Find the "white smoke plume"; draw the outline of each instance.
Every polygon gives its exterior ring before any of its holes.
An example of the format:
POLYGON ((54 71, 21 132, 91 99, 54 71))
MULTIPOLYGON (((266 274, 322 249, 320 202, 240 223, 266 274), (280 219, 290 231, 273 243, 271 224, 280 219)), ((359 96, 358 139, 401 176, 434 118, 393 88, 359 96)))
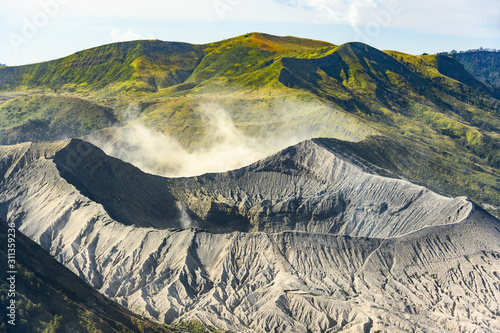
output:
POLYGON ((179 220, 181 228, 185 229, 193 227, 196 227, 196 223, 192 220, 188 214, 186 207, 181 203, 179 202, 178 204, 180 212, 180 216, 179 220))
POLYGON ((237 128, 228 112, 219 106, 212 104, 206 104, 201 106, 199 111, 206 121, 208 134, 205 146, 191 151, 185 148, 177 141, 171 137, 148 127, 136 121, 130 121, 138 117, 140 112, 137 105, 132 104, 122 115, 122 120, 130 123, 121 130, 119 141, 112 143, 92 137, 88 140, 104 150, 107 154, 128 162, 149 173, 171 177, 195 176, 210 172, 222 172, 245 166, 270 155, 286 147, 297 143, 306 138, 307 134, 284 138, 273 135, 263 138, 248 137, 237 128))

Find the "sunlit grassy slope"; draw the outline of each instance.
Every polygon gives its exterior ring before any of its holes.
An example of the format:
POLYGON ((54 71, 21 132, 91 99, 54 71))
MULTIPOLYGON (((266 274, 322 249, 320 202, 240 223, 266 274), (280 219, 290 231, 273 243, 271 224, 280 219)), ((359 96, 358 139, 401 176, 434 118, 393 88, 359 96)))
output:
MULTIPOLYGON (((53 98, 70 98, 76 96, 100 107, 110 107, 118 120, 125 119, 124 113, 134 104, 141 117, 135 121, 176 137, 184 146, 193 147, 205 144, 209 132, 206 113, 222 107, 230 114, 235 126, 245 134, 256 137, 295 136, 299 139, 318 136, 354 141, 364 140, 361 146, 367 151, 381 151, 377 164, 391 163, 392 168, 406 177, 452 195, 466 195, 487 207, 500 206, 500 96, 497 89, 476 79, 455 59, 442 55, 415 56, 395 51, 381 51, 361 43, 349 43, 339 46, 323 42, 291 37, 280 37, 256 33, 205 45, 143 41, 113 44, 81 52, 65 58, 40 64, 0 69, 0 88, 7 92, 23 90, 33 98, 39 99, 42 93, 53 98)), ((7 129, 4 110, 10 103, 27 104, 19 97, 0 104, 0 125, 7 129)), ((44 111, 33 111, 26 106, 23 120, 35 115, 40 118, 44 111)), ((29 140, 34 136, 18 135, 14 140, 29 140)), ((96 128, 106 127, 100 123, 96 128)), ((355 149, 347 144, 346 149, 355 149)))
POLYGON ((28 88, 45 87, 55 90, 62 89, 69 91, 93 91, 104 87, 116 93, 125 92, 142 92, 155 91, 159 88, 171 86, 185 81, 197 65, 203 55, 203 47, 182 43, 171 43, 159 41, 137 41, 112 44, 87 50, 53 61, 24 66, 1 68, 0 89, 7 90, 22 87, 28 88))

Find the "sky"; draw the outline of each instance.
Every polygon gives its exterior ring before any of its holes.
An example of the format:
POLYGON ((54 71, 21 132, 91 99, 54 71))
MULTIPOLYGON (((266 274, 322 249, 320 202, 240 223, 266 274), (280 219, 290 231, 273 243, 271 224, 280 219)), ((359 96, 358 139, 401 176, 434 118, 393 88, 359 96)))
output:
POLYGON ((353 41, 363 42, 383 50, 396 50, 412 54, 435 53, 444 51, 473 49, 481 47, 500 49, 500 0, 182 0, 117 0, 0 0, 0 64, 11 66, 40 62, 63 57, 84 49, 114 42, 141 39, 156 39, 201 44, 217 41, 251 32, 261 32, 278 35, 288 35, 327 41, 337 45, 353 41))

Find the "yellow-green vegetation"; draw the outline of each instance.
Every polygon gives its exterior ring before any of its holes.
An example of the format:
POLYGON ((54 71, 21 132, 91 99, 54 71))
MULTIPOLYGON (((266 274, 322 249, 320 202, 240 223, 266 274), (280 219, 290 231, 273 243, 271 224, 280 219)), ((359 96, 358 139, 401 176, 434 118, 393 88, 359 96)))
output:
POLYGON ((112 125, 117 121, 113 114, 113 109, 85 100, 70 96, 64 96, 40 94, 34 94, 27 96, 22 96, 10 99, 0 104, 0 144, 6 144, 17 143, 22 141, 43 140, 54 140, 69 137, 78 137, 112 125))
POLYGON ((145 108, 142 116, 138 121, 152 128, 172 136, 190 148, 209 143, 213 128, 207 126, 207 113, 219 109, 225 110, 230 114, 236 128, 244 134, 253 137, 295 137, 299 140, 307 139, 313 134, 321 136, 331 136, 347 140, 360 140, 369 135, 376 135, 377 131, 363 123, 358 117, 346 114, 329 106, 312 94, 293 90, 285 91, 264 89, 252 91, 234 91, 222 93, 181 96, 166 98, 145 108))
POLYGON ((201 47, 183 43, 170 43, 158 41, 137 41, 111 44, 83 51, 67 57, 48 62, 16 67, 8 67, 0 69, 0 90, 12 90, 22 86, 29 88, 46 87, 55 91, 63 89, 71 92, 76 90, 91 91, 96 89, 107 88, 115 93, 156 91, 158 87, 165 87, 181 83, 187 78, 198 63, 203 51, 201 47))
MULTIPOLYGON (((386 138, 404 146, 409 155, 426 157, 412 159, 414 164, 405 166, 404 175, 451 195, 466 195, 478 202, 500 207, 500 187, 498 174, 500 167, 500 91, 478 81, 453 58, 445 55, 428 55, 416 56, 394 51, 380 51, 361 43, 349 43, 338 46, 323 42, 292 37, 278 37, 256 32, 210 44, 200 45, 146 41, 113 44, 81 52, 66 58, 35 65, 0 69, 0 90, 21 90, 29 96, 35 88, 61 92, 112 108, 117 119, 123 119, 122 115, 131 103, 139 105, 140 117, 136 121, 170 135, 180 141, 183 146, 192 148, 209 143, 210 131, 205 113, 220 107, 229 113, 237 129, 249 136, 271 138, 294 135, 299 139, 321 136, 356 141, 375 135, 386 138)), ((25 106, 20 112, 25 114, 14 119, 31 119, 32 110, 25 106)), ((398 157, 396 146, 389 146, 385 155, 398 157)), ((43 123, 34 123, 26 133, 33 133, 43 127, 43 123)), ((7 106, 16 100, 3 102, 7 106)), ((0 113, 5 108, 0 103, 0 113)))
POLYGON ((239 89, 247 87, 260 89, 269 84, 276 83, 282 67, 280 63, 281 59, 287 57, 306 58, 323 56, 333 51, 336 46, 330 43, 293 37, 281 37, 257 33, 252 33, 246 35, 210 44, 204 46, 205 55, 190 77, 187 81, 199 83, 198 91, 213 91, 222 86, 226 89, 233 87, 239 89))

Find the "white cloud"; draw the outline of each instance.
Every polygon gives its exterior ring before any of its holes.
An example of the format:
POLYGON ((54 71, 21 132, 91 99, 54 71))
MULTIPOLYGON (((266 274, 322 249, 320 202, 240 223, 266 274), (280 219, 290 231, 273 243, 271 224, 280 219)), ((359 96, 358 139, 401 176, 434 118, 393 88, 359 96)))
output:
POLYGON ((315 12, 318 18, 321 23, 340 24, 349 24, 352 26, 356 26, 361 23, 361 15, 365 12, 371 10, 378 5, 372 0, 352 0, 348 1, 342 0, 295 0, 291 1, 273 0, 275 1, 300 10, 311 10, 315 12))
POLYGON ((421 0, 417 1, 405 0, 400 0, 402 10, 401 14, 392 16, 391 27, 404 28, 416 31, 433 34, 449 35, 469 37, 494 38, 500 37, 500 13, 497 0, 482 0, 478 1, 468 0, 444 0, 440 1, 430 0, 421 0))
POLYGON ((110 36, 113 42, 118 42, 135 40, 142 39, 142 37, 140 34, 136 33, 131 29, 128 29, 122 33, 119 31, 121 30, 116 28, 111 31, 110 36))
POLYGON ((32 15, 41 9, 41 3, 60 3, 60 10, 55 19, 69 19, 78 18, 82 20, 102 19, 143 20, 159 20, 203 22, 222 21, 311 23, 336 25, 345 23, 355 27, 368 25, 377 19, 377 15, 395 6, 402 9, 397 14, 391 13, 387 26, 393 28, 403 28, 418 32, 432 33, 448 35, 476 37, 498 37, 500 33, 500 14, 498 9, 498 0, 322 0, 193 0, 177 1, 143 0, 139 3, 131 0, 122 0, 118 6, 114 0, 88 0, 84 1, 68 0, 30 0, 16 1, 2 1, 2 9, 0 13, 0 22, 17 17, 30 19, 32 15))

